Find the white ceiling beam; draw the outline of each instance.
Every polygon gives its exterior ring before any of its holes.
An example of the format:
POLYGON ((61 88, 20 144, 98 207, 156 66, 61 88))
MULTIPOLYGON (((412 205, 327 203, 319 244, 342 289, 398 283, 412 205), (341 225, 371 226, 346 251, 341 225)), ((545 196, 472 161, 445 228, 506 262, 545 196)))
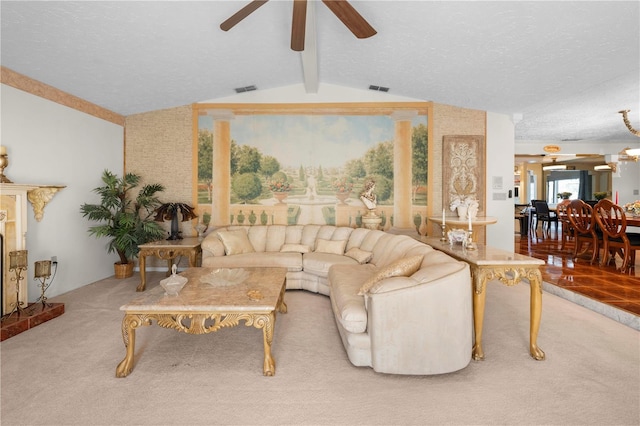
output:
POLYGON ((304 84, 306 93, 317 93, 319 85, 318 76, 317 40, 316 23, 316 0, 309 0, 307 7, 306 22, 305 41, 304 50, 300 53, 303 73, 304 84))

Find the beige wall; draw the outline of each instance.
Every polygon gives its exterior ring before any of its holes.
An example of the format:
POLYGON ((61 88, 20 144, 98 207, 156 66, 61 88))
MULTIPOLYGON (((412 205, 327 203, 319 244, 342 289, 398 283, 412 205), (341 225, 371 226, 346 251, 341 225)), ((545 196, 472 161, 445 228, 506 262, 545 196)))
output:
POLYGON ((125 171, 141 175, 144 183, 161 183, 166 189, 159 198, 164 202, 183 202, 192 204, 192 166, 193 160, 192 137, 192 109, 189 105, 180 107, 139 114, 126 117, 125 128, 125 171))

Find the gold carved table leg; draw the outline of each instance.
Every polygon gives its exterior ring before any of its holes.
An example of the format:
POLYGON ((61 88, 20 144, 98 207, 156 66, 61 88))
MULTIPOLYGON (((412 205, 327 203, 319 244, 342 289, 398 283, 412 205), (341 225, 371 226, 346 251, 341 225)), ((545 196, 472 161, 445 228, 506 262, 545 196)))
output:
POLYGON ((541 274, 538 268, 528 270, 528 279, 530 283, 530 353, 533 358, 537 360, 545 360, 545 354, 537 345, 537 338, 541 319, 542 301, 542 279, 541 274))
POLYGON ((145 290, 146 284, 146 258, 147 254, 144 250, 140 250, 139 255, 139 264, 141 280, 140 284, 137 286, 136 291, 140 292, 145 290))
POLYGON ((528 267, 500 266, 482 267, 472 266, 474 323, 475 341, 472 352, 473 360, 484 360, 484 352, 482 346, 483 323, 486 297, 486 284, 490 281, 496 279, 508 286, 517 285, 523 278, 528 280, 530 284, 530 355, 537 360, 545 360, 545 354, 537 345, 537 338, 541 319, 542 297, 541 274, 538 267, 528 267))
POLYGON ((275 321, 275 312, 272 312, 267 315, 258 315, 253 324, 257 328, 262 328, 263 332, 264 357, 263 368, 263 376, 275 376, 275 361, 272 356, 271 349, 274 331, 275 321))
POLYGON ((116 377, 121 378, 126 377, 133 370, 135 346, 135 329, 142 325, 151 325, 150 319, 146 319, 141 315, 134 315, 126 314, 123 320, 122 327, 122 331, 123 339, 126 350, 125 358, 120 362, 116 369, 116 377))

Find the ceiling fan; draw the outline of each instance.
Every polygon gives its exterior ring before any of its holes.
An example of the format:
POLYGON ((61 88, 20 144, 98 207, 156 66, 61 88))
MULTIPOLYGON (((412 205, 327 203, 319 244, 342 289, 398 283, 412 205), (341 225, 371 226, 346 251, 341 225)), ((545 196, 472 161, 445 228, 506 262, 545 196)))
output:
MULTIPOLYGON (((357 38, 367 38, 377 34, 376 30, 351 6, 347 0, 321 0, 343 23, 357 38)), ((305 30, 306 20, 307 0, 294 0, 293 9, 291 40, 291 49, 295 51, 303 51, 305 43, 305 30)), ((228 31, 245 18, 267 2, 269 0, 253 0, 222 23, 219 27, 224 31, 228 31)))

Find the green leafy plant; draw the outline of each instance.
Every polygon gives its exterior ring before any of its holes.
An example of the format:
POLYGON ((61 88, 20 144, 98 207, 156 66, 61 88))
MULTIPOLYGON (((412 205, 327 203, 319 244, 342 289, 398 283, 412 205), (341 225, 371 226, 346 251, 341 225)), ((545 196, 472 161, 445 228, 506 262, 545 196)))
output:
POLYGON ((105 237, 109 239, 108 248, 109 253, 116 252, 120 259, 120 263, 125 264, 137 256, 140 244, 160 239, 164 236, 164 230, 153 218, 155 210, 161 203, 155 194, 164 191, 164 186, 157 184, 147 184, 142 187, 134 199, 132 198, 134 189, 139 185, 141 179, 139 175, 128 173, 121 177, 105 169, 102 175, 103 185, 92 190, 101 196, 100 204, 83 204, 80 209, 82 216, 101 224, 89 227, 89 233, 97 238, 105 237))
POLYGON ((606 192, 595 192, 594 194, 594 198, 597 200, 601 200, 607 197, 608 193, 606 192))

